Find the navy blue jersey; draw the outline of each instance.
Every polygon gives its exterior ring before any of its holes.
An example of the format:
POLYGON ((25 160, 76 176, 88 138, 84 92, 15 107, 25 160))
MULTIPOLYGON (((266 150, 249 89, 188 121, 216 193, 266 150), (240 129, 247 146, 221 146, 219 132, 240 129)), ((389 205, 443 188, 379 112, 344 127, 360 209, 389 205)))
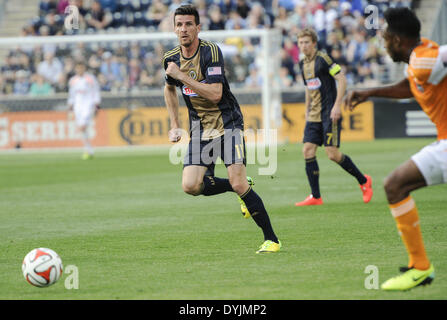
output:
POLYGON ((336 82, 335 81, 334 76, 341 71, 341 67, 333 61, 332 57, 321 51, 317 51, 312 58, 305 58, 299 63, 300 69, 304 83, 309 92, 311 101, 306 121, 313 122, 330 121, 330 113, 335 102, 337 94, 336 82))
POLYGON ((190 131, 196 129, 192 126, 200 124, 200 132, 202 140, 212 139, 223 135, 226 129, 239 129, 243 130, 243 117, 238 102, 231 92, 224 70, 224 61, 222 53, 219 47, 214 43, 200 39, 200 44, 195 54, 190 59, 182 56, 180 45, 165 53, 163 60, 163 65, 166 71, 169 62, 175 62, 179 67, 181 71, 197 81, 210 84, 213 83, 222 83, 223 87, 222 98, 217 104, 210 101, 200 96, 181 82, 166 75, 166 83, 169 85, 175 85, 181 89, 189 113, 190 131))

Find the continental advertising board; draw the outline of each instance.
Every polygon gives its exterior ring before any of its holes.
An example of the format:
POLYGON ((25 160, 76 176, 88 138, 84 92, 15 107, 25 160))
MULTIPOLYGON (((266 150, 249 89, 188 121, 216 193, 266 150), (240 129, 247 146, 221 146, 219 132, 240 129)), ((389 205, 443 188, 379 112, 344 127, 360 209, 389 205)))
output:
MULTIPOLYGON (((93 145, 98 146, 153 145, 169 144, 167 137, 170 126, 169 116, 165 107, 151 107, 131 110, 125 109, 106 109, 100 110, 90 128, 89 132, 93 145)), ((47 111, 36 111, 34 112, 10 112, 0 114, 0 149, 8 149, 17 147, 28 148, 75 147, 81 146, 81 138, 74 121, 67 112, 47 111)), ((374 139, 374 110, 372 101, 359 106, 354 112, 347 112, 343 110, 342 133, 342 141, 366 141, 374 139)), ((305 106, 301 103, 296 104, 284 104, 281 125, 278 129, 278 142, 289 142, 294 143, 302 141, 305 118, 305 106)), ((245 105, 241 107, 244 115, 245 128, 256 134, 258 129, 262 129, 262 107, 258 105, 245 105)), ((181 127, 187 130, 188 126, 188 113, 186 108, 182 107, 179 111, 179 116, 181 127)))

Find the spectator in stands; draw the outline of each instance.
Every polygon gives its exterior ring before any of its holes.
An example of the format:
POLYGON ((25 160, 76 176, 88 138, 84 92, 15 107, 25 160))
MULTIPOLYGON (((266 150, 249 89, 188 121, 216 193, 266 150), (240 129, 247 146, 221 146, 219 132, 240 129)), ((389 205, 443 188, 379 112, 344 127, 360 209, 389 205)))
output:
POLYGON ((247 21, 248 25, 249 28, 254 29, 262 28, 266 27, 267 28, 271 26, 272 24, 268 15, 265 14, 265 11, 263 7, 258 3, 256 2, 252 4, 251 9, 247 16, 245 20, 247 21))
POLYGON ((85 17, 85 20, 89 28, 92 28, 96 30, 101 30, 106 28, 110 24, 112 19, 111 16, 104 11, 99 0, 97 0, 92 3, 91 10, 89 11, 85 17))
POLYGON ((234 0, 220 0, 218 4, 220 8, 223 15, 228 16, 230 15, 230 12, 236 9, 236 1, 234 0))
POLYGON ((236 0, 236 10, 240 16, 244 19, 246 19, 251 11, 251 9, 246 0, 236 0))
POLYGON ((94 53, 89 57, 87 65, 89 72, 90 72, 96 76, 100 74, 101 60, 98 55, 99 54, 94 53))
POLYGON ((129 86, 132 87, 136 87, 139 81, 141 69, 140 67, 140 63, 138 58, 133 58, 129 60, 128 69, 128 73, 127 71, 128 76, 129 86))
POLYGON ((160 0, 153 0, 151 5, 148 9, 146 15, 146 17, 150 25, 157 27, 163 19, 167 14, 168 10, 168 7, 160 0))
POLYGON ((70 0, 59 0, 59 1, 57 5, 57 13, 62 16, 64 16, 66 8, 70 5, 70 0))
POLYGON ((285 7, 280 6, 278 9, 278 14, 275 19, 274 22, 273 26, 278 29, 282 30, 282 35, 287 35, 287 33, 290 29, 292 23, 289 19, 288 12, 285 7))
POLYGON ((225 29, 230 30, 234 30, 245 29, 247 25, 246 21, 242 18, 236 10, 234 10, 230 12, 227 20, 225 24, 225 29))
POLYGON ((193 4, 197 10, 199 14, 200 21, 202 26, 202 30, 208 30, 209 22, 208 11, 207 0, 193 0, 193 4))
POLYGON ((363 15, 363 8, 364 10, 363 2, 365 1, 361 0, 340 0, 341 6, 345 3, 349 3, 350 6, 349 11, 355 16, 363 15))
POLYGON ((111 86, 107 79, 104 75, 105 74, 99 73, 97 78, 99 86, 101 91, 107 91, 107 92, 111 91, 111 86))
POLYGON ((100 0, 101 7, 105 10, 112 12, 114 12, 116 11, 117 3, 119 1, 115 0, 100 0))
POLYGON ((352 64, 357 64, 365 59, 367 51, 368 51, 368 45, 362 32, 358 31, 353 35, 353 36, 346 49, 346 57, 349 63, 352 64))
POLYGON ((45 26, 47 26, 49 30, 49 35, 53 36, 55 35, 60 36, 58 35, 63 35, 63 22, 55 12, 54 10, 45 15, 44 23, 45 26))
POLYGON ((107 51, 101 56, 103 61, 100 67, 100 73, 104 75, 107 81, 107 84, 112 88, 119 86, 119 82, 123 82, 123 78, 121 74, 121 67, 115 56, 111 52, 107 51))
POLYGON ((340 5, 342 14, 341 12, 340 22, 344 29, 345 30, 347 30, 347 32, 352 33, 357 25, 356 17, 355 19, 354 15, 351 12, 352 5, 348 2, 344 2, 340 5))
POLYGON ((288 88, 292 86, 294 82, 294 78, 290 75, 288 68, 284 67, 281 67, 279 71, 280 84, 281 88, 288 88))
POLYGON ((41 0, 39 4, 39 15, 42 16, 46 15, 48 13, 53 10, 56 10, 57 8, 57 0, 41 0))
POLYGON ((334 20, 339 17, 338 10, 338 2, 336 1, 331 1, 333 0, 326 2, 325 10, 326 32, 332 32, 335 26, 334 25, 334 20))
POLYGON ((297 64, 299 63, 299 55, 300 53, 298 45, 288 37, 287 36, 284 40, 283 48, 292 61, 292 63, 297 64))
POLYGON ((279 0, 278 2, 278 6, 281 7, 285 8, 288 11, 293 11, 295 7, 295 1, 293 0, 279 0))
POLYGON ((295 68, 296 64, 295 64, 293 59, 292 58, 285 49, 281 49, 281 67, 286 69, 293 80, 296 76, 295 68))
POLYGON ((225 28, 225 24, 223 16, 219 7, 214 5, 210 8, 209 13, 209 30, 224 30, 225 28))
POLYGON ((65 75, 66 79, 68 79, 75 75, 75 61, 72 57, 68 56, 63 60, 63 74, 65 75))
POLYGON ((254 64, 251 64, 249 67, 249 74, 246 79, 245 82, 246 87, 251 88, 261 88, 263 83, 263 79, 261 75, 258 71, 258 67, 254 64))
POLYGON ((44 77, 38 74, 34 74, 32 78, 32 82, 29 93, 32 96, 46 96, 52 94, 54 91, 51 85, 46 81, 45 81, 44 77))
MULTIPOLYGON (((363 0, 190 0, 199 7, 202 18, 203 30, 234 30, 269 27, 273 18, 273 26, 281 29, 284 36, 282 47, 296 64, 299 54, 297 47, 290 39, 295 39, 302 26, 311 25, 317 30, 319 38, 319 47, 340 60, 348 58, 345 63, 338 61, 342 68, 346 68, 346 76, 351 85, 360 81, 377 81, 388 78, 385 53, 378 42, 377 30, 364 28, 363 7, 367 2, 363 0)), ((63 28, 64 10, 68 4, 77 5, 80 13, 80 33, 84 33, 89 27, 89 33, 95 30, 123 26, 150 26, 154 31, 173 32, 173 17, 169 14, 185 0, 136 0, 138 5, 130 1, 106 0, 40 0, 38 9, 41 16, 35 18, 22 29, 21 36, 37 35, 46 36, 57 35, 67 31, 63 28), (121 24, 101 25, 101 16, 107 16, 106 12, 122 14, 121 24), (138 22, 133 13, 139 11, 142 15, 146 14, 151 19, 138 22), (88 25, 84 20, 83 16, 89 19, 88 25), (133 19, 126 19, 129 12, 133 19)), ((163 53, 163 45, 154 44, 154 48, 134 45, 129 48, 94 48, 89 44, 77 43, 74 48, 58 49, 57 53, 61 60, 68 60, 58 82, 52 85, 55 91, 60 92, 66 85, 66 79, 72 75, 72 63, 78 59, 86 59, 90 70, 97 75, 99 83, 104 78, 103 90, 118 90, 132 85, 136 74, 130 66, 136 66, 136 58, 141 68, 136 85, 145 88, 163 86, 163 76, 158 73, 163 53), (101 61, 105 50, 109 50, 112 62, 101 61), (152 58, 145 58, 148 51, 153 53, 152 58), (148 59, 150 66, 146 67, 148 59)), ((12 57, 7 59, 1 67, 2 73, 2 91, 12 93, 16 82, 15 73, 21 69, 36 73, 48 53, 55 55, 57 44, 45 44, 12 50, 12 57)), ((252 39, 244 39, 236 36, 225 40, 222 51, 228 58, 228 78, 232 84, 243 86, 249 73, 248 68, 254 61, 258 51, 257 42, 252 39)), ((378 5, 381 14, 389 6, 407 6, 411 4, 411 0, 370 0, 368 4, 378 5)), ((292 78, 295 71, 283 64, 292 78)))
POLYGON ((0 96, 1 96, 7 93, 6 88, 6 82, 4 78, 0 72, 0 96))
POLYGON ((29 78, 29 72, 24 70, 20 70, 16 72, 16 80, 14 86, 13 93, 16 95, 24 95, 28 94, 29 89, 30 85, 28 78, 29 78))
POLYGON ((37 73, 41 75, 48 81, 52 84, 57 84, 60 80, 63 73, 63 67, 61 63, 58 58, 54 57, 54 54, 47 52, 44 56, 44 61, 40 62, 37 69, 37 73))
MULTIPOLYGON (((47 54, 46 53, 50 54, 55 55, 57 47, 57 45, 52 43, 46 43, 42 45, 42 50, 43 54, 47 54)), ((39 28, 39 32, 40 36, 50 36, 50 29, 47 25, 43 25, 39 28)))
POLYGON ((390 7, 410 7, 411 5, 411 0, 391 0, 390 7))
MULTIPOLYGON (((175 11, 183 2, 183 0, 172 0, 171 3, 168 8, 168 11, 171 13, 175 12, 175 11)), ((171 22, 172 24, 172 19, 171 22)))
POLYGON ((294 9, 294 12, 289 18, 290 23, 296 26, 298 26, 298 28, 303 29, 308 27, 312 27, 313 22, 311 13, 307 10, 306 3, 305 1, 299 1, 296 5, 294 9))
POLYGON ((326 40, 327 33, 326 30, 326 18, 325 14, 324 7, 318 0, 313 0, 313 1, 310 5, 310 11, 313 16, 313 25, 318 37, 319 45, 323 47, 326 40))

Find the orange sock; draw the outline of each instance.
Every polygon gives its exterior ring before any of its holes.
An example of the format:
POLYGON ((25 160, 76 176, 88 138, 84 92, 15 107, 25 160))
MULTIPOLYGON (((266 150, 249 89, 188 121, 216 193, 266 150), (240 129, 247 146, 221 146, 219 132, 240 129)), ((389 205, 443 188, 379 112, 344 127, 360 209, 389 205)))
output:
POLYGON ((409 196, 396 204, 389 204, 391 212, 396 221, 399 232, 409 255, 409 262, 408 267, 413 267, 420 270, 425 270, 430 267, 430 263, 427 257, 424 246, 419 221, 418 212, 413 197, 409 196))

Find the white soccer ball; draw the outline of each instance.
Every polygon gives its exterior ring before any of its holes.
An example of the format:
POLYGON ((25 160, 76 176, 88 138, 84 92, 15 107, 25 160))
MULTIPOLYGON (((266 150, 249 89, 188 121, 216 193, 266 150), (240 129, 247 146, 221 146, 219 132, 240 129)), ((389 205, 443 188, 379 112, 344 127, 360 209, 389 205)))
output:
POLYGON ((57 282, 61 276, 63 268, 62 261, 58 254, 53 250, 46 248, 36 248, 29 252, 25 257, 22 264, 22 271, 25 278, 31 285, 38 287, 47 287, 57 282))

